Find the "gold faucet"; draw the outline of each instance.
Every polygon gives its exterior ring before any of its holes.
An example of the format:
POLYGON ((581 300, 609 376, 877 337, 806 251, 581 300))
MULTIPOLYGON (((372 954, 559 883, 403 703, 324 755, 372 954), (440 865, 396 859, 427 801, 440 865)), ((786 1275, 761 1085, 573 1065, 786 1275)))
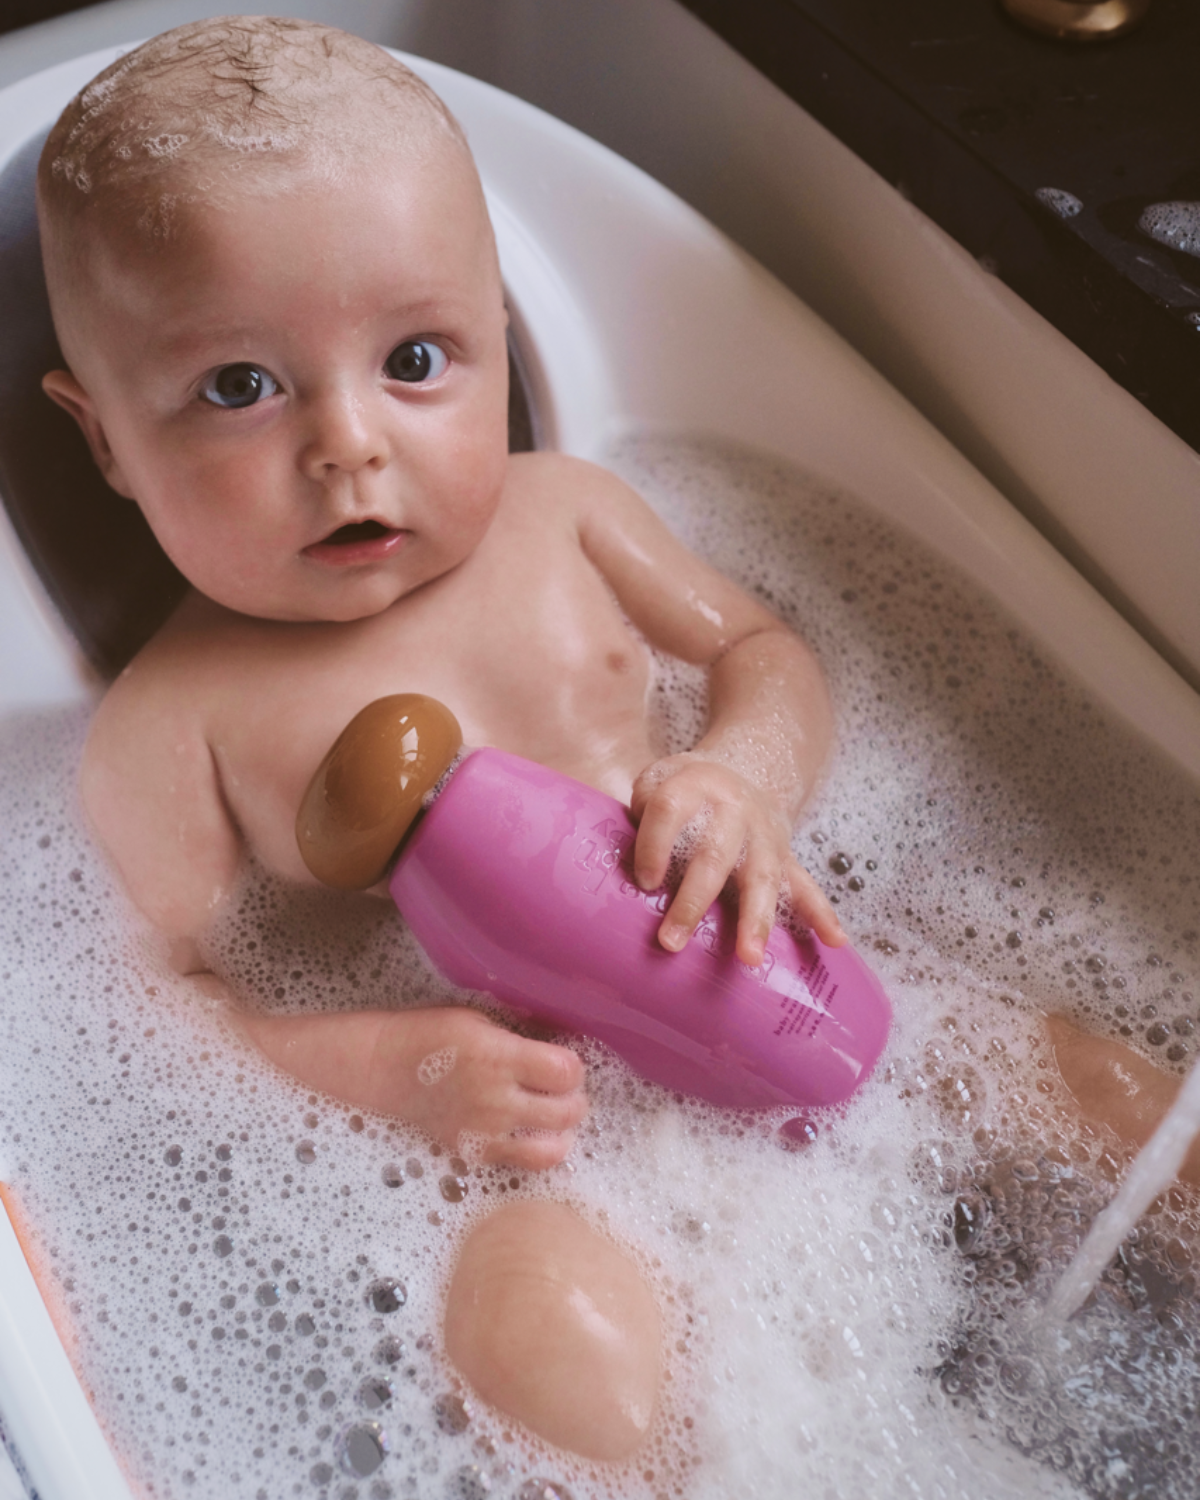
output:
POLYGON ((1030 30, 1059 39, 1077 41, 1103 40, 1124 34, 1140 22, 1150 7, 1151 0, 1000 0, 1006 13, 1030 30))

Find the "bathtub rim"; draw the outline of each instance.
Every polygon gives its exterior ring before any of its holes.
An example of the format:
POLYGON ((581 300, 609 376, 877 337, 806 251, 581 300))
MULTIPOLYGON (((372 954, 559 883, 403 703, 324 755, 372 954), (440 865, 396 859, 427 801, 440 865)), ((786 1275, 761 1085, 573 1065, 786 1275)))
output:
POLYGON ((60 1495, 75 1500, 131 1500, 133 1495, 60 1341, 5 1206, 0 1202, 0 1359, 0 1405, 21 1462, 40 1496, 47 1500, 60 1495))

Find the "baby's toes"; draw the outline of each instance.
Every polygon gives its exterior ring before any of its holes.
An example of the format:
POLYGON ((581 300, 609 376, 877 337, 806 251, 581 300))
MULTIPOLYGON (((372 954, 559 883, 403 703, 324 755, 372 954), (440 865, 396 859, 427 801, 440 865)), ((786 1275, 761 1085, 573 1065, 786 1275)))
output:
POLYGON ((584 1067, 579 1057, 567 1048, 553 1044, 529 1041, 522 1038, 513 1038, 518 1045, 513 1068, 514 1080, 524 1089, 539 1094, 562 1096, 582 1091, 585 1075, 584 1067))
POLYGON ((575 1141, 575 1128, 587 1113, 587 1098, 580 1090, 567 1094, 553 1095, 522 1092, 512 1102, 506 1129, 493 1135, 486 1158, 489 1162, 511 1164, 531 1170, 543 1170, 564 1160, 575 1141))
POLYGON ((513 1129, 526 1131, 551 1132, 571 1131, 580 1124, 587 1114, 587 1098, 581 1090, 570 1093, 553 1095, 526 1092, 520 1098, 514 1112, 513 1129))
POLYGON ((517 1131, 507 1136, 494 1138, 489 1145, 485 1160, 491 1164, 512 1166, 529 1171, 544 1171, 563 1161, 574 1145, 575 1133, 572 1129, 559 1132, 529 1132, 517 1131))

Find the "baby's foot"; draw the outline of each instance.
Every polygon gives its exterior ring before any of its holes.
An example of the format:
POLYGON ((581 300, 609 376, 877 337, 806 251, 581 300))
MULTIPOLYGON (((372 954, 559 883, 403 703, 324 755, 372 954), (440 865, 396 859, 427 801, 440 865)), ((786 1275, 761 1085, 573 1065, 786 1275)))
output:
POLYGON ((554 1445, 594 1460, 622 1461, 644 1442, 654 1417, 662 1374, 662 1339, 658 1309, 647 1284, 631 1260, 562 1203, 525 1201, 508 1204, 481 1222, 468 1237, 451 1281, 445 1315, 445 1347, 451 1360, 483 1399, 554 1445))
POLYGON ((508 1164, 540 1171, 564 1159, 573 1144, 575 1128, 586 1115, 583 1066, 576 1054, 563 1047, 518 1036, 498 1026, 475 1010, 454 1007, 390 1013, 376 1044, 371 1073, 378 1089, 394 1098, 393 1111, 474 1161, 508 1164))
POLYGON ((573 1144, 575 1128, 587 1114, 583 1067, 577 1055, 564 1047, 518 1037, 470 1008, 448 1007, 303 1016, 265 1016, 234 1012, 229 1019, 277 1066, 306 1084, 357 1106, 401 1117, 472 1160, 542 1170, 563 1160, 573 1144))
MULTIPOLYGON (((1082 1032, 1060 1015, 1047 1016, 1046 1025, 1060 1074, 1085 1117, 1110 1127, 1119 1136, 1142 1147, 1150 1138, 1176 1098, 1182 1083, 1177 1076, 1165 1073, 1131 1049, 1111 1039, 1082 1032)), ((1194 1143, 1178 1175, 1184 1179, 1200 1185, 1200 1141, 1194 1143)))

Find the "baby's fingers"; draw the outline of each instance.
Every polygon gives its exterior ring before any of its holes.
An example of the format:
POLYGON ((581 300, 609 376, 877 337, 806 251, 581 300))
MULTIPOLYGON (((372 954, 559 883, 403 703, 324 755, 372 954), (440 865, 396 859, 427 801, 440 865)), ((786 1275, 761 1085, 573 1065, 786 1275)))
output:
POLYGON ((788 888, 794 912, 801 922, 810 927, 822 942, 831 947, 841 947, 849 941, 828 899, 810 874, 793 859, 789 862, 788 877, 788 888))
POLYGON ((677 778, 660 786, 647 800, 641 812, 634 849, 634 875, 639 886, 646 890, 658 889, 666 878, 674 849, 686 826, 705 806, 703 798, 699 793, 688 794, 684 782, 677 778))
POLYGON ((778 859, 765 852, 759 853, 749 852, 737 875, 739 897, 736 953, 741 962, 754 969, 762 963, 766 945, 775 922, 782 874, 778 859))
POLYGON ((712 820, 702 843, 692 856, 678 890, 669 907, 658 934, 660 943, 670 951, 676 952, 682 949, 714 901, 718 898, 741 853, 743 821, 731 810, 715 809, 710 814, 712 820))

